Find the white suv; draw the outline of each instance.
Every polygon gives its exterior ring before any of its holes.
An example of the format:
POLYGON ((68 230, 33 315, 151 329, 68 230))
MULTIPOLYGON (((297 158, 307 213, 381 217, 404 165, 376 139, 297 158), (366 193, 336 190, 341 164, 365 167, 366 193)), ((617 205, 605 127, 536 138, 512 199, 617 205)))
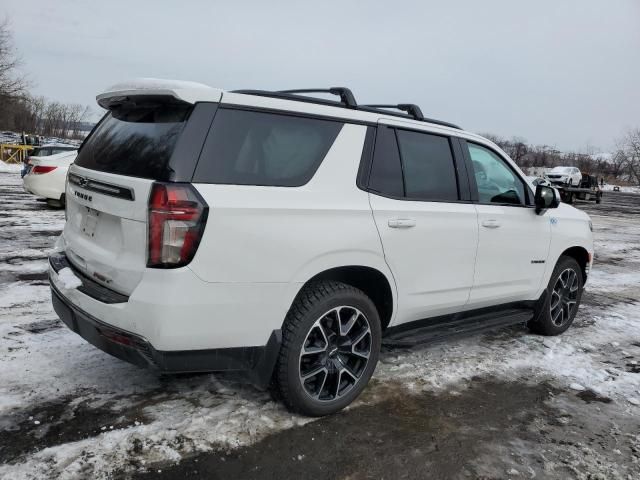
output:
POLYGON ((575 167, 567 167, 560 166, 552 168, 545 176, 553 183, 556 184, 562 184, 572 186, 580 186, 582 179, 582 175, 579 169, 575 167))
POLYGON ((375 369, 381 344, 404 345, 436 340, 452 334, 525 322, 534 331, 551 336, 563 332, 573 322, 594 253, 588 215, 560 202, 556 189, 537 185, 535 193, 517 166, 493 143, 450 124, 424 118, 416 105, 359 106, 348 88, 329 89, 340 101, 312 98, 313 91, 224 91, 188 82, 142 80, 115 86, 96 98, 108 112, 83 144, 67 178, 67 223, 50 260, 50 280, 55 311, 70 328, 101 349, 121 359, 171 372, 232 370, 245 371, 256 384, 276 387, 289 409, 309 415, 326 415, 345 407, 361 393, 375 369))

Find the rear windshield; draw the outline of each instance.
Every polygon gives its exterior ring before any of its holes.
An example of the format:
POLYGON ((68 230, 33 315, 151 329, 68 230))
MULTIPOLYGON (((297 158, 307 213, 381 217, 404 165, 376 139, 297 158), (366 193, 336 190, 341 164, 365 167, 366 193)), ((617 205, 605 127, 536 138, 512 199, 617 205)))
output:
POLYGON ((194 175, 193 181, 197 183, 207 183, 273 186, 301 186, 310 180, 334 142, 343 125, 341 122, 279 114, 231 109, 220 109, 217 113, 194 175))
POLYGON ((79 166, 100 171, 131 176, 155 179, 163 178, 173 151, 190 111, 190 106, 162 105, 110 111, 84 143, 75 162, 79 166))

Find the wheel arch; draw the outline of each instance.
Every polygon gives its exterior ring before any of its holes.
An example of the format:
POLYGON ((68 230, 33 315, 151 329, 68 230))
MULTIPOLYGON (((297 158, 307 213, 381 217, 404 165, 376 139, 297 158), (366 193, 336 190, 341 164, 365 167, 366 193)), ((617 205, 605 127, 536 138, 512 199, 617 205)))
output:
POLYGON ((573 258, 577 261, 581 268, 583 276, 583 280, 586 281, 588 273, 588 267, 590 258, 587 249, 581 246, 573 246, 563 251, 558 259, 563 256, 567 256, 573 258))
POLYGON ((300 284, 292 303, 293 304, 302 290, 311 283, 324 280, 331 280, 345 283, 361 290, 372 300, 379 314, 381 322, 381 326, 383 330, 390 324, 396 309, 395 281, 389 279, 387 275, 378 269, 370 266, 360 265, 344 265, 326 269, 314 275, 304 282, 300 284))

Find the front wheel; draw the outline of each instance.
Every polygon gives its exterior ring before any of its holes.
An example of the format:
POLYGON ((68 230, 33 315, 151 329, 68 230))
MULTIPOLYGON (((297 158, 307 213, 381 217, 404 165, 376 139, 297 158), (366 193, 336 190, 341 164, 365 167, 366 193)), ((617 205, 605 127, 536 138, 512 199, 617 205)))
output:
POLYGON ((379 315, 371 299, 360 290, 344 283, 332 281, 322 281, 306 286, 297 297, 288 314, 283 327, 283 339, 275 374, 279 393, 287 407, 292 411, 312 416, 321 416, 337 412, 351 403, 365 388, 377 364, 381 341, 381 329, 379 315))
POLYGON ((537 308, 534 316, 534 320, 530 322, 529 327, 533 332, 548 336, 559 335, 569 328, 575 318, 581 299, 584 281, 581 267, 573 257, 562 256, 558 261, 552 275, 547 288, 545 299, 537 308))

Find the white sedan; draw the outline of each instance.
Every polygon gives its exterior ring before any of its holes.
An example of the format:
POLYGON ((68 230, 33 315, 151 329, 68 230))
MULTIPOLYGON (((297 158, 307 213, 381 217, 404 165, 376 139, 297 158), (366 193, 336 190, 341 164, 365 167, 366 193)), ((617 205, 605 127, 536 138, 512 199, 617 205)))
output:
POLYGON ((39 197, 46 197, 48 205, 58 207, 64 206, 65 202, 65 185, 68 168, 74 161, 77 155, 77 150, 72 150, 48 156, 34 157, 30 157, 26 169, 26 173, 23 179, 24 190, 39 197))

